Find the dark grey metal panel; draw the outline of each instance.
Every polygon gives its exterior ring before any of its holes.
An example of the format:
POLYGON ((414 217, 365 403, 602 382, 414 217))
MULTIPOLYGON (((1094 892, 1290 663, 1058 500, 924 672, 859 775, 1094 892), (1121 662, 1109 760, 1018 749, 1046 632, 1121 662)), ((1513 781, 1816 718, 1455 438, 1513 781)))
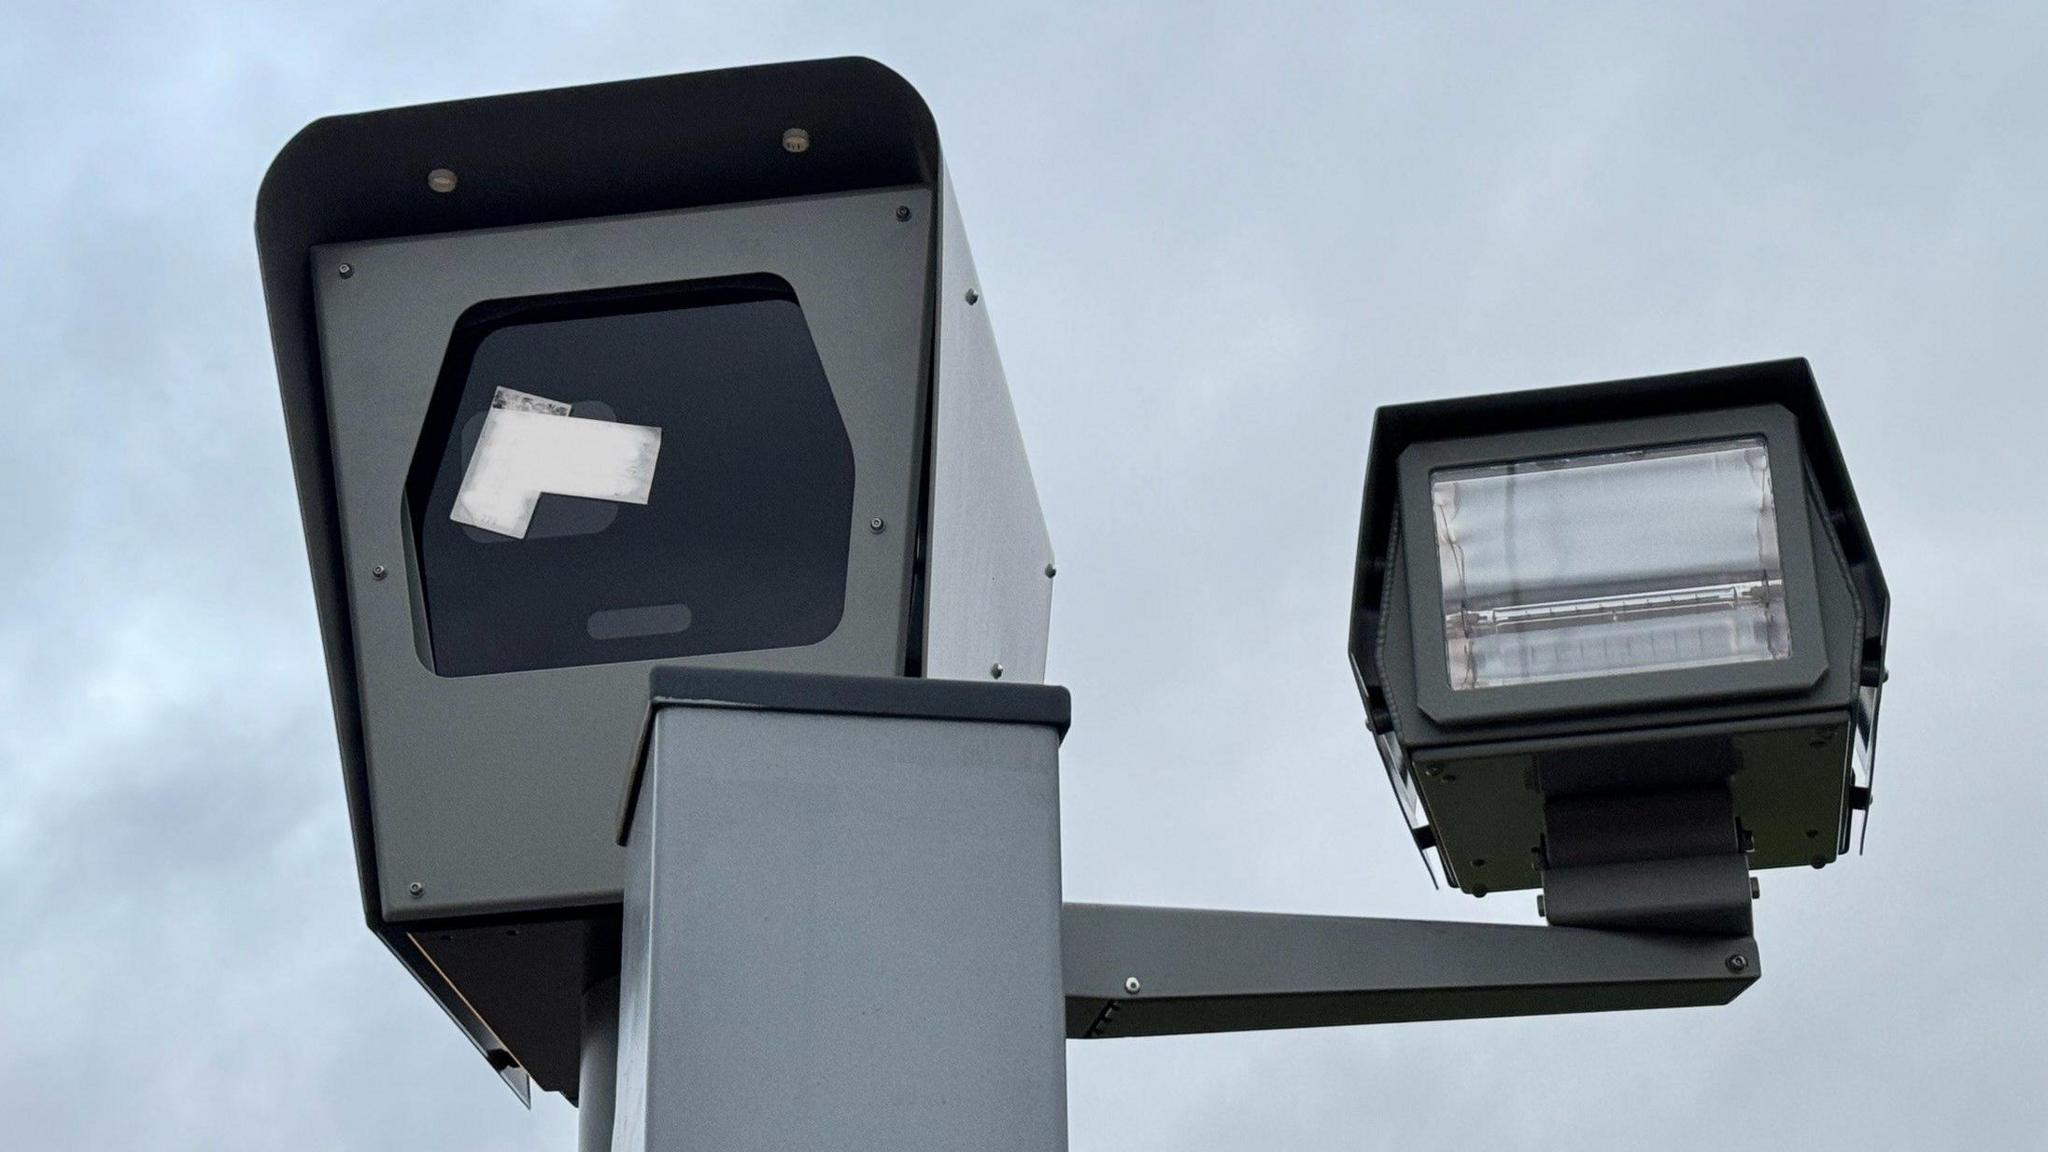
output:
POLYGON ((929 558, 926 601, 925 676, 979 680, 999 673, 1004 679, 1042 681, 1047 651, 1054 557, 1003 368, 951 181, 942 174, 939 288, 935 308, 937 330, 929 558))
POLYGON ((675 705, 658 713, 629 844, 615 1152, 676 1148, 808 1150, 867 1148, 1041 1152, 1065 1147, 1065 1078, 1061 1002, 1057 734, 1050 726, 829 715, 675 705))
POLYGON ((1753 939, 1663 936, 1575 929, 1077 904, 1064 909, 1062 946, 1069 1038, 1087 1039, 1725 1004, 1750 986, 1761 972, 1753 939))
POLYGON ((594 904, 617 898, 620 864, 612 835, 653 660, 456 678, 437 676, 422 658, 401 493, 455 318, 483 299, 772 271, 794 286, 854 447, 856 472, 845 612, 837 631, 811 647, 695 657, 701 663, 885 675, 900 672, 906 636, 912 534, 885 528, 915 522, 929 234, 896 219, 898 205, 929 212, 928 191, 900 190, 474 233, 320 247, 313 257, 316 270, 351 265, 352 275, 316 278, 352 634, 355 639, 384 915, 392 920, 594 904))

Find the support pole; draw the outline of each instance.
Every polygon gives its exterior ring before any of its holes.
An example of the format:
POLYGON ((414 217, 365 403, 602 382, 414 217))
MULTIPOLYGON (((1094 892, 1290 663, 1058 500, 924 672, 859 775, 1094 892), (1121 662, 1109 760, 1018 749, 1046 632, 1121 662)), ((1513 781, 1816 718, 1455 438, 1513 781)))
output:
MULTIPOLYGON (((809 1152, 863 1148, 1053 1152, 1066 1148, 1064 1034, 1061 1006, 1057 748, 1067 700, 1061 690, 1003 685, 1006 700, 1057 702, 1058 717, 987 719, 948 682, 899 680, 837 700, 852 712, 783 711, 728 673, 678 692, 694 702, 657 703, 626 837, 627 850, 614 1152, 683 1148, 809 1152)), ((830 708, 829 692, 791 696, 830 708)))
POLYGON ((609 1152, 613 1127, 618 1040, 619 979, 614 976, 600 981, 585 992, 582 1008, 582 1036, 577 1104, 578 1116, 579 1152, 609 1152))

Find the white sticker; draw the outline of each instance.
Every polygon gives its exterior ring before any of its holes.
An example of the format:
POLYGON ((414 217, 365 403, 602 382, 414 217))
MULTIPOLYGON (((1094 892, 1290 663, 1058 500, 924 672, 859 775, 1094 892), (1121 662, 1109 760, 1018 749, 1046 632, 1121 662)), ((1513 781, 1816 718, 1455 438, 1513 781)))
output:
POLYGON ((574 417, 567 404, 501 387, 495 393, 452 509, 451 520, 502 535, 524 539, 540 496, 547 493, 644 505, 648 502, 661 442, 661 428, 574 417))

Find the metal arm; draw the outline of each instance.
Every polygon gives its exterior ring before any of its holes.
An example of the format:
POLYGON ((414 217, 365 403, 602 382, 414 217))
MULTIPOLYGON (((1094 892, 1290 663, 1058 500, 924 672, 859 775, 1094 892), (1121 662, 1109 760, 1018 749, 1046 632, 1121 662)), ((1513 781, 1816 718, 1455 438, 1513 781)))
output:
POLYGON ((1642 934, 1586 929, 1254 913, 1069 903, 1062 910, 1062 955, 1067 1035, 1071 1040, 1726 1004, 1761 974, 1753 938, 1642 934))

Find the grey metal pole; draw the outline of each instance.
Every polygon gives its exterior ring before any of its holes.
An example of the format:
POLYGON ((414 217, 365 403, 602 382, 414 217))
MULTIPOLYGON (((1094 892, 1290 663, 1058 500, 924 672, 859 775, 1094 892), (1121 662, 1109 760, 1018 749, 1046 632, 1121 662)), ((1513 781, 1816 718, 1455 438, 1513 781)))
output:
MULTIPOLYGON (((803 1152, 857 1148, 1055 1152, 1066 1147, 1056 732, 1046 724, 929 715, 834 714, 667 702, 655 710, 628 830, 614 1152, 685 1148, 803 1152)), ((948 689, 913 687, 911 712, 948 689)))
POLYGON ((618 1038, 619 981, 615 977, 601 981, 585 991, 582 1009, 582 1037, 577 1106, 578 1110, 579 1152, 609 1152, 613 1130, 618 1038))

